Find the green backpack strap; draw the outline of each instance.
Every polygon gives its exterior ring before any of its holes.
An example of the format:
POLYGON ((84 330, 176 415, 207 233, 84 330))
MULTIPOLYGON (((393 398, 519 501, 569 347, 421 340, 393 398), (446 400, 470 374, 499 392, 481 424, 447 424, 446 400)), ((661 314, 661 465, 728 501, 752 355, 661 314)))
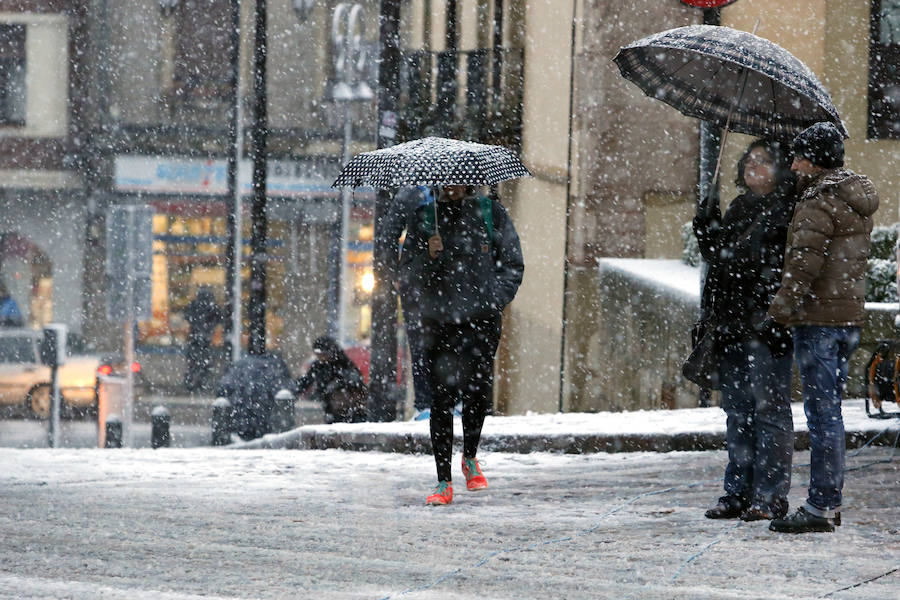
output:
POLYGON ((490 197, 484 196, 478 197, 478 200, 480 205, 482 217, 486 227, 489 239, 492 243, 494 240, 494 227, 492 207, 492 201, 490 197))
POLYGON ((423 225, 425 230, 433 234, 435 231, 435 213, 433 204, 430 203, 425 205, 424 204, 425 208, 423 218, 423 225))

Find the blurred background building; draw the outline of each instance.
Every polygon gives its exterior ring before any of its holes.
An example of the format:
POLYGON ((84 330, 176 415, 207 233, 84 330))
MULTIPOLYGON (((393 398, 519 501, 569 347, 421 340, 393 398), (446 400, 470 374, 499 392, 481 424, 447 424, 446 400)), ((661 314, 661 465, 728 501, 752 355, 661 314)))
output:
MULTIPOLYGON (((520 294, 508 310, 498 363, 498 412, 589 410, 669 405, 673 389, 688 389, 673 365, 633 374, 641 402, 618 399, 621 365, 609 356, 620 349, 599 317, 605 295, 596 262, 604 257, 679 258, 682 247, 680 229, 692 217, 698 186, 699 125, 623 81, 611 60, 620 46, 660 30, 703 21, 703 11, 676 0, 635 0, 626 3, 546 0, 390 0, 400 4, 400 66, 396 142, 432 134, 502 144, 519 151, 535 177, 503 184, 498 191, 520 230, 527 268, 520 294)), ((0 272, 33 326, 60 320, 98 348, 118 348, 122 332, 105 314, 105 216, 110 205, 139 203, 153 207, 152 318, 137 325, 137 343, 149 381, 175 390, 181 378, 187 326, 181 312, 201 286, 210 286, 219 304, 226 305, 228 221, 234 203, 226 182, 234 88, 231 52, 240 46, 241 153, 237 179, 243 202, 243 239, 249 243, 250 161, 255 0, 95 0, 0 0, 0 272), (240 7, 240 36, 233 35, 231 10, 240 7)), ((336 330, 341 281, 341 198, 330 186, 342 163, 345 106, 334 100, 336 47, 331 32, 337 0, 267 0, 268 209, 267 346, 283 352, 293 369, 303 362, 315 337, 336 330)), ((882 195, 879 224, 897 221, 900 102, 900 7, 886 0, 810 0, 799 4, 768 0, 737 0, 720 11, 721 24, 756 32, 784 46, 811 67, 828 88, 852 136, 847 143, 848 166, 870 175, 882 195)), ((348 232, 346 342, 365 347, 370 339, 374 193, 360 189, 353 195, 348 232)), ((361 19, 356 50, 370 56, 362 79, 377 93, 379 14, 385 1, 359 0, 361 19)), ((376 147, 376 100, 350 102, 350 154, 376 147)), ((734 166, 749 138, 735 135, 725 145, 721 197, 726 202, 734 196, 734 166)), ((227 340, 219 333, 213 343, 219 365, 227 360, 227 340)), ((243 315, 247 314, 249 266, 241 268, 243 315)))

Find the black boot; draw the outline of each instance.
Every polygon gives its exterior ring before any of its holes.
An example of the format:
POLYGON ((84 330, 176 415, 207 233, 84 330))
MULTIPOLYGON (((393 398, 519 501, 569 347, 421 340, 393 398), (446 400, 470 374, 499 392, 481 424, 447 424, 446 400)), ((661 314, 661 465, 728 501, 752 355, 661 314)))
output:
POLYGON ((834 532, 836 523, 840 520, 839 513, 836 514, 835 518, 828 518, 815 515, 807 511, 804 507, 799 507, 795 513, 785 518, 773 520, 770 524, 769 529, 773 531, 787 533, 830 532, 834 532))
POLYGON ((727 519, 738 518, 742 513, 746 506, 746 502, 742 496, 726 495, 719 498, 716 505, 705 512, 705 517, 711 519, 727 519))
POLYGON ((777 499, 769 503, 754 501, 740 516, 741 520, 748 521, 783 519, 788 511, 788 503, 787 499, 777 499))

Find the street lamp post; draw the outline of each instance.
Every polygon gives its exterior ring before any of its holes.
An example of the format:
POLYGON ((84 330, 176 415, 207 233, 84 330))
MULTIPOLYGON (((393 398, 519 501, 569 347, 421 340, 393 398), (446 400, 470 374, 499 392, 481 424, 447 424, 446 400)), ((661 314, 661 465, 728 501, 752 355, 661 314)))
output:
MULTIPOLYGON (((372 335, 370 369, 370 397, 369 420, 384 421, 395 420, 396 405, 393 395, 396 378, 397 346, 397 302, 395 292, 390 282, 390 274, 397 258, 397 239, 393 238, 388 226, 391 197, 387 190, 379 190, 376 196, 373 253, 373 267, 375 286, 372 295, 372 335)), ((377 114, 377 148, 392 146, 396 138, 398 123, 397 109, 399 98, 401 57, 400 42, 401 0, 381 0, 379 16, 379 59, 377 114)))
MULTIPOLYGON (((363 7, 359 4, 341 3, 336 6, 333 14, 331 36, 333 51, 335 79, 331 94, 334 101, 342 106, 343 133, 342 150, 342 164, 346 165, 350 159, 350 146, 352 139, 352 123, 350 109, 350 102, 372 100, 374 94, 363 78, 368 65, 368 55, 363 45, 365 32, 363 17, 363 7)), ((348 298, 351 287, 348 280, 349 221, 352 197, 349 188, 343 187, 341 193, 342 212, 341 221, 341 257, 339 287, 339 297, 337 309, 337 338, 343 345, 347 336, 347 314, 348 298)))
POLYGON ((248 314, 249 326, 248 354, 253 355, 261 355, 266 353, 266 313, 267 241, 268 227, 266 210, 267 196, 267 139, 268 129, 266 85, 267 81, 266 63, 267 55, 267 0, 256 0, 254 59, 254 116, 252 130, 252 178, 253 198, 251 208, 251 266, 248 314))

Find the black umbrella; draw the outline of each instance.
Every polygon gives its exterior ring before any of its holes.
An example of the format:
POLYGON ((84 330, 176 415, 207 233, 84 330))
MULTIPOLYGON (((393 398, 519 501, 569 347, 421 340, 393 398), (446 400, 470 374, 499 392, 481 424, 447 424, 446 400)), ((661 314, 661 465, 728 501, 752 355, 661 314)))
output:
POLYGON ((776 139, 791 139, 807 127, 819 121, 832 121, 845 137, 849 136, 826 90, 808 67, 781 46, 751 33, 720 26, 693 25, 661 32, 644 38, 622 48, 614 59, 622 75, 639 86, 646 94, 673 106, 684 114, 717 124, 727 130, 776 139))
POLYGON ((531 175, 516 154, 504 147, 437 137, 427 137, 386 148, 358 154, 346 165, 331 187, 350 187, 368 186, 383 189, 417 185, 472 185, 476 186, 493 185, 503 181, 531 175))

